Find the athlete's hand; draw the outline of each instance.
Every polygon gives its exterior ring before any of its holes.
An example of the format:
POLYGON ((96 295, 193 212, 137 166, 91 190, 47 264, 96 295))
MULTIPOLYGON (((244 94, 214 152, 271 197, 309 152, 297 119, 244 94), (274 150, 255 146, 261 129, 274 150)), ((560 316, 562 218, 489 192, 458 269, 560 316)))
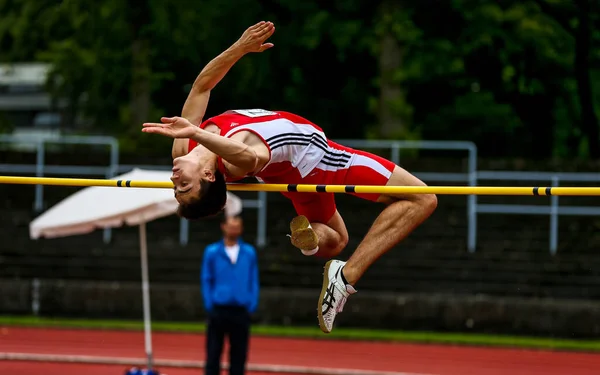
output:
POLYGON ((256 52, 262 52, 274 46, 274 43, 264 43, 275 31, 275 25, 271 22, 262 21, 248 28, 234 45, 245 53, 256 52))
POLYGON ((198 128, 186 119, 181 117, 161 117, 161 123, 144 123, 143 125, 142 132, 158 134, 173 138, 192 138, 197 130, 198 128))

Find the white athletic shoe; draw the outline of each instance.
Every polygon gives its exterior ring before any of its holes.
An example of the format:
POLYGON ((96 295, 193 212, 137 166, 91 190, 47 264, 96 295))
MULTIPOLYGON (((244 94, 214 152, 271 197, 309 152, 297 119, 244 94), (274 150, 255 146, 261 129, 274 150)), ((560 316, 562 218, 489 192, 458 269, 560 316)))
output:
POLYGON ((343 308, 349 295, 356 293, 356 289, 351 285, 344 283, 341 276, 342 269, 346 263, 338 260, 329 260, 324 267, 324 276, 322 289, 318 303, 318 317, 320 329, 325 333, 330 333, 333 327, 334 321, 337 314, 343 311, 343 308))

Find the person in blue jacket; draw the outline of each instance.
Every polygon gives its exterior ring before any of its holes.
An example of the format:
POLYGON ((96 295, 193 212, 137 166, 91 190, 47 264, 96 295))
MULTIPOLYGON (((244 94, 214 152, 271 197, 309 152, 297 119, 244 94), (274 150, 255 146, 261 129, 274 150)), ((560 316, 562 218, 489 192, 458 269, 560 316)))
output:
POLYGON ((225 216, 221 225, 223 239, 207 246, 204 253, 201 275, 201 285, 204 305, 208 315, 208 325, 206 335, 206 360, 205 375, 220 375, 220 362, 223 350, 225 336, 228 336, 230 348, 229 359, 230 366, 229 375, 243 375, 245 372, 249 343, 251 316, 257 308, 259 297, 259 276, 256 252, 253 246, 243 241, 240 237, 243 231, 243 222, 239 216, 225 216))

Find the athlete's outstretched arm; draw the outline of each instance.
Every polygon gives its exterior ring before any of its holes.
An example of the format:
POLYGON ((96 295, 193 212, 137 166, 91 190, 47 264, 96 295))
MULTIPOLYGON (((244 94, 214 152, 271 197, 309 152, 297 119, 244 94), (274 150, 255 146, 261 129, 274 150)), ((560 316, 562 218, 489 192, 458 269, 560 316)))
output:
POLYGON ((253 172, 258 167, 260 159, 259 152, 263 151, 255 148, 240 141, 209 132, 196 127, 196 132, 191 138, 195 141, 222 158, 229 175, 232 177, 243 177, 253 172))
POLYGON ((226 163, 226 167, 229 173, 233 177, 243 177, 247 174, 252 172, 259 167, 260 160, 269 159, 269 152, 266 147, 260 148, 255 148, 237 140, 221 136, 197 127, 188 120, 182 117, 171 117, 173 118, 162 117, 160 123, 144 123, 142 132, 158 134, 176 139, 192 139, 205 147, 222 158, 226 163))
MULTIPOLYGON (((236 62, 247 53, 256 52, 261 52, 274 46, 272 43, 264 43, 275 31, 274 23, 262 21, 248 28, 238 40, 230 47, 207 64, 198 76, 195 81, 183 107, 182 116, 190 121, 193 125, 199 125, 204 117, 210 96, 210 92, 221 80, 236 62)), ((188 150, 188 140, 182 139, 175 139, 173 144, 172 153, 173 158, 187 154, 188 150)))

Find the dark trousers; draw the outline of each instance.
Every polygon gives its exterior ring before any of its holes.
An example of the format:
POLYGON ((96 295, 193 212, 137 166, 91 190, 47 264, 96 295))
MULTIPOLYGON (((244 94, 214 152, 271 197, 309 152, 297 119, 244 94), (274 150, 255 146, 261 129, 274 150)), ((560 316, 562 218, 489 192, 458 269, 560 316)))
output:
POLYGON ((229 359, 230 368, 229 375, 244 375, 248 351, 250 324, 250 315, 245 308, 233 306, 215 306, 209 314, 208 325, 206 335, 207 358, 206 362, 205 375, 220 375, 220 361, 223 350, 225 336, 228 336, 230 348, 229 359))

